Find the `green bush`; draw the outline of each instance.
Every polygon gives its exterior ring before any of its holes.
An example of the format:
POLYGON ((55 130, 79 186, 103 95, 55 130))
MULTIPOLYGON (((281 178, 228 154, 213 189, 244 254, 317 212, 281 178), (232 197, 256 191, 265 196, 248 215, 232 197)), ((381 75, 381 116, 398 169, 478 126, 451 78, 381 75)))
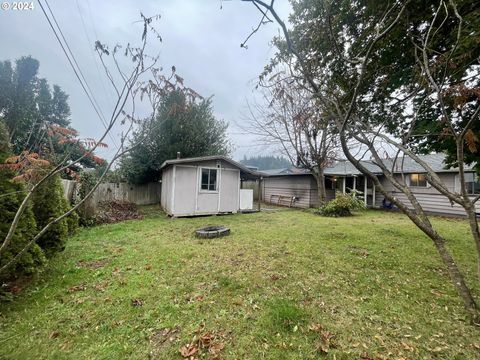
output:
MULTIPOLYGON (((66 218, 67 221, 68 235, 71 236, 78 232, 80 218, 77 212, 78 211, 74 211, 66 218)), ((67 211, 69 206, 67 202, 66 203, 67 211)))
MULTIPOLYGON (((78 184, 78 188, 77 197, 75 200, 77 202, 83 200, 88 193, 95 185, 98 179, 96 175, 92 172, 85 172, 85 171, 80 174, 80 180, 78 184)), ((95 209, 91 205, 90 201, 87 200, 79 207, 78 211, 79 221, 79 225, 87 227, 96 225, 95 213, 95 209)))
POLYGON ((357 198, 357 192, 354 191, 349 194, 337 193, 334 199, 330 201, 319 209, 319 213, 324 216, 335 217, 339 217, 348 216, 352 215, 352 211, 361 210, 365 209, 365 206, 363 202, 357 198))
MULTIPOLYGON (((24 184, 12 182, 13 172, 5 168, 0 168, 0 201, 0 243, 2 243, 9 229, 15 215, 25 195, 25 188, 24 184)), ((19 222, 16 230, 10 243, 0 255, 0 268, 12 260, 29 242, 35 236, 36 230, 36 223, 30 204, 24 212, 19 222)), ((45 257, 41 249, 37 244, 33 244, 20 258, 16 264, 0 275, 0 279, 3 280, 24 274, 30 274, 45 263, 45 257)), ((2 121, 0 121, 0 163, 3 163, 6 158, 9 154, 8 141, 8 135, 2 121)))
MULTIPOLYGON (((11 176, 4 170, 0 170, 0 193, 4 195, 0 199, 0 239, 4 239, 14 218, 15 214, 25 195, 23 184, 10 182, 11 176)), ((0 267, 4 265, 15 257, 28 243, 36 235, 36 223, 30 204, 24 212, 20 220, 14 235, 6 250, 0 254, 0 267)), ((45 257, 41 249, 37 244, 33 244, 27 252, 21 256, 17 263, 6 272, 0 275, 2 279, 9 278, 15 275, 26 274, 30 274, 45 263, 45 257)))
MULTIPOLYGON (((64 196, 63 189, 60 178, 57 174, 44 182, 33 195, 33 210, 39 231, 41 229, 53 220, 68 211, 69 207, 68 203, 64 196)), ((44 252, 47 257, 50 257, 56 253, 64 250, 69 232, 69 222, 71 222, 70 226, 73 230, 74 217, 69 220, 64 219, 50 227, 44 235, 37 242, 44 252)))

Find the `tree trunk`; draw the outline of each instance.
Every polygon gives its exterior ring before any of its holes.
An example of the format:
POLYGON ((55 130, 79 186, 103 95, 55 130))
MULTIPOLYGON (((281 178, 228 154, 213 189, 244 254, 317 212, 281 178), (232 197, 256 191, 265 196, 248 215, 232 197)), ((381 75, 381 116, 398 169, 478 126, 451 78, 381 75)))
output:
POLYGON ((470 207, 465 207, 469 221, 469 223, 472 235, 473 236, 476 247, 477 255, 477 275, 479 283, 480 281, 480 230, 478 224, 478 222, 476 218, 475 206, 474 204, 470 207))
POLYGON ((320 171, 314 174, 314 177, 317 183, 318 197, 319 203, 319 207, 323 206, 326 202, 326 194, 325 181, 325 177, 322 169, 320 171))
POLYGON ((433 234, 429 234, 433 241, 447 269, 452 282, 463 301, 464 307, 468 311, 472 323, 476 325, 480 325, 480 317, 479 310, 470 290, 467 286, 462 275, 459 270, 455 262, 446 247, 444 239, 435 232, 433 234))

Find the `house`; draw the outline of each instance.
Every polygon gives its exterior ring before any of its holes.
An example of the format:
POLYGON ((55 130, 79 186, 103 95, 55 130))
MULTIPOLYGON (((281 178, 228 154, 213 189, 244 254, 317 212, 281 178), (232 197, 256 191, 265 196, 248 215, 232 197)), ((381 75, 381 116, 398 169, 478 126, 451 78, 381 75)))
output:
POLYGON ((235 213, 241 210, 251 210, 253 206, 253 189, 241 189, 241 183, 245 180, 255 180, 259 177, 258 173, 224 156, 218 156, 210 156, 169 160, 165 161, 161 166, 162 173, 161 188, 161 206, 168 215, 175 217, 235 213))
MULTIPOLYGON (((309 170, 292 167, 288 169, 270 170, 262 171, 262 201, 280 205, 285 205, 286 199, 293 199, 291 205, 295 207, 306 208, 319 206, 318 190, 316 181, 309 170)), ((325 175, 326 201, 334 199, 337 191, 345 193, 348 189, 354 189, 361 192, 366 206, 373 207, 376 200, 375 188, 372 181, 367 178, 354 167, 349 161, 343 160, 335 163, 324 171, 325 175)), ((367 161, 361 162, 371 171, 377 174, 381 173, 380 169, 374 163, 367 161)))
MULTIPOLYGON (((316 181, 311 173, 303 169, 294 168, 286 169, 263 171, 262 192, 262 201, 282 205, 281 199, 294 199, 291 205, 297 207, 305 208, 318 206, 318 193, 316 181)), ((451 204, 449 200, 435 189, 426 181, 424 169, 410 157, 405 157, 396 161, 393 169, 394 175, 398 180, 403 181, 408 185, 425 211, 439 214, 465 216, 464 208, 456 204, 451 204)), ((361 192, 364 202, 367 207, 379 208, 383 206, 384 196, 378 192, 374 184, 359 171, 349 161, 343 160, 337 162, 325 170, 325 183, 327 191, 327 201, 333 199, 336 191, 345 193, 349 189, 355 189, 361 192)), ((459 191, 458 170, 454 168, 446 169, 444 161, 446 156, 442 154, 431 154, 420 156, 438 175, 451 191, 459 191)), ((378 166, 372 161, 362 161, 363 165, 378 176, 384 188, 406 204, 409 204, 404 194, 396 189, 386 180, 378 166)), ((473 167, 466 167, 466 180, 468 189, 472 196, 480 194, 480 184, 477 180, 473 167)), ((383 161, 389 168, 393 168, 393 159, 388 159, 383 161)))

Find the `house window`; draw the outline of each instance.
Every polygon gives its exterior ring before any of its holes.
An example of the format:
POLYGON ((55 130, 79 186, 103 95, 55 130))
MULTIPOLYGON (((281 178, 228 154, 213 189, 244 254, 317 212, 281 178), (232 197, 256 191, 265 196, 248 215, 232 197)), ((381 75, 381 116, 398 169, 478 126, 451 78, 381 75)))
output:
POLYGON ((425 174, 420 174, 416 173, 418 174, 410 174, 410 186, 415 187, 427 187, 427 183, 426 179, 425 174))
POLYGON ((465 181, 466 189, 468 194, 480 194, 480 180, 476 174, 472 173, 465 173, 465 181))
POLYGON ((201 190, 208 191, 216 191, 217 189, 217 169, 202 169, 201 180, 201 190))

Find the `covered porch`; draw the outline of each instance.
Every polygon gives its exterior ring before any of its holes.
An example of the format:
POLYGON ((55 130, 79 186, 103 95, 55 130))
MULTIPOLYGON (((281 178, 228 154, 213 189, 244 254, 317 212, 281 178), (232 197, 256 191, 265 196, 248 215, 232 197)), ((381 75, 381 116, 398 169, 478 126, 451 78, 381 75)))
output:
POLYGON ((337 175, 326 175, 326 185, 327 189, 332 189, 336 191, 340 192, 344 194, 353 191, 358 191, 358 197, 363 199, 365 206, 369 208, 373 208, 378 207, 377 200, 378 202, 376 191, 375 184, 369 179, 363 175, 354 174, 348 175, 339 174, 337 175))

